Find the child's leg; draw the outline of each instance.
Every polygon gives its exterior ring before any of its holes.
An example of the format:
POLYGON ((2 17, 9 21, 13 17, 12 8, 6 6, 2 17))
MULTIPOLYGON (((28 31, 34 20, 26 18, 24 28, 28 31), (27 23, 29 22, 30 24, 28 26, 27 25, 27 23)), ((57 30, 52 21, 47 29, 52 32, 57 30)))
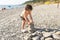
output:
POLYGON ((22 29, 24 29, 25 23, 27 21, 23 20, 22 21, 22 27, 21 25, 22 29))
POLYGON ((29 24, 34 23, 30 20, 29 19, 28 25, 31 25, 29 24))
POLYGON ((31 23, 31 22, 29 20, 28 25, 29 28, 31 23))
POLYGON ((32 20, 29 20, 28 27, 30 28, 34 28, 34 24, 32 20))

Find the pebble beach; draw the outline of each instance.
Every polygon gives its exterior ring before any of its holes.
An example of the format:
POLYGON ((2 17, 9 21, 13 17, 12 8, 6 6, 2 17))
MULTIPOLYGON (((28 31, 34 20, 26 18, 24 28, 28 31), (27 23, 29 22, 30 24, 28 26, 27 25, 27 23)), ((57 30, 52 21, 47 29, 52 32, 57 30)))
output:
POLYGON ((21 14, 22 10, 24 10, 24 8, 23 7, 19 8, 16 8, 8 10, 9 9, 5 10, 0 10, 0 40, 60 40, 60 5, 58 9, 57 7, 57 4, 50 4, 48 5, 44 4, 46 5, 41 5, 33 7, 32 15, 34 22, 34 26, 36 29, 40 29, 38 30, 37 30, 33 33, 22 33, 20 29, 21 25, 21 20, 19 15, 21 14), (44 30, 47 29, 48 29, 48 31, 44 30))

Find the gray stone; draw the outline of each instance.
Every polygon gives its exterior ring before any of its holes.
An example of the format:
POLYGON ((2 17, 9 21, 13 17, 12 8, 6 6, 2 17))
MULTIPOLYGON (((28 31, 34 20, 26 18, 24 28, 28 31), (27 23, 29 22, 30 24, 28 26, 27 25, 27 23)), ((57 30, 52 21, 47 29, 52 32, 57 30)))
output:
POLYGON ((60 31, 59 31, 55 33, 54 32, 53 37, 56 39, 60 39, 60 31))
POLYGON ((42 32, 44 37, 48 37, 52 35, 52 33, 50 32, 42 32))
POLYGON ((40 36, 40 39, 43 35, 38 29, 36 32, 32 33, 32 36, 40 36))
POLYGON ((2 40, 4 40, 3 36, 1 39, 2 40))
POLYGON ((36 35, 38 33, 35 32, 33 33, 32 34, 32 35, 36 35))
POLYGON ((37 29, 36 34, 41 37, 43 36, 42 31, 41 33, 39 29, 38 31, 37 29))
POLYGON ((38 36, 34 37, 31 39, 36 40, 40 40, 40 37, 38 36))
POLYGON ((45 40, 45 38, 43 37, 41 37, 41 40, 45 40))
POLYGON ((43 33, 39 30, 37 30, 36 33, 41 34, 43 33))
POLYGON ((28 35, 24 36, 24 39, 27 40, 32 40, 31 36, 32 38, 32 35, 30 34, 26 34, 28 35))
POLYGON ((17 33, 15 33, 11 34, 12 37, 17 35, 15 34, 17 33))
POLYGON ((53 33, 53 37, 56 39, 60 39, 60 35, 54 34, 53 33))
POLYGON ((32 22, 28 28, 28 32, 31 33, 35 32, 37 30, 34 28, 34 24, 32 22))
POLYGON ((55 40, 52 38, 47 38, 44 40, 55 40))

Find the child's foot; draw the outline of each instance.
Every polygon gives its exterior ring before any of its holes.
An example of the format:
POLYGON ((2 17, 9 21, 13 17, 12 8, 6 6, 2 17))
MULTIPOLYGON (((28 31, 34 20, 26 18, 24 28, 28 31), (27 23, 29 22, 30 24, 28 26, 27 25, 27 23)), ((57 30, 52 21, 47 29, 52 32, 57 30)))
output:
POLYGON ((27 31, 27 29, 21 29, 21 33, 22 31, 23 33, 27 31))

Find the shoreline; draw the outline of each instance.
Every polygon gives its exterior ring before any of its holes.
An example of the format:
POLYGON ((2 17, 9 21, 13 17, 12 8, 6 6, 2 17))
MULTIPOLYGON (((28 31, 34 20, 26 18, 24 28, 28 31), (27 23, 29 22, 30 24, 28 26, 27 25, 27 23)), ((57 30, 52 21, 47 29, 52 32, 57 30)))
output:
MULTIPOLYGON (((1 5, 0 6, 1 6, 0 9, 1 10, 3 9, 1 8, 11 9, 23 7, 27 4, 24 5, 1 5), (4 6, 5 6, 5 7, 4 8, 4 6), (11 8, 9 8, 9 7, 10 7, 11 8)), ((41 4, 37 3, 39 4, 35 3, 37 4, 30 4, 34 6, 32 7, 43 5, 52 5, 52 4, 41 4)), ((57 3, 53 4, 54 5, 57 5, 57 3)), ((60 3, 59 4, 60 6, 60 3)))

